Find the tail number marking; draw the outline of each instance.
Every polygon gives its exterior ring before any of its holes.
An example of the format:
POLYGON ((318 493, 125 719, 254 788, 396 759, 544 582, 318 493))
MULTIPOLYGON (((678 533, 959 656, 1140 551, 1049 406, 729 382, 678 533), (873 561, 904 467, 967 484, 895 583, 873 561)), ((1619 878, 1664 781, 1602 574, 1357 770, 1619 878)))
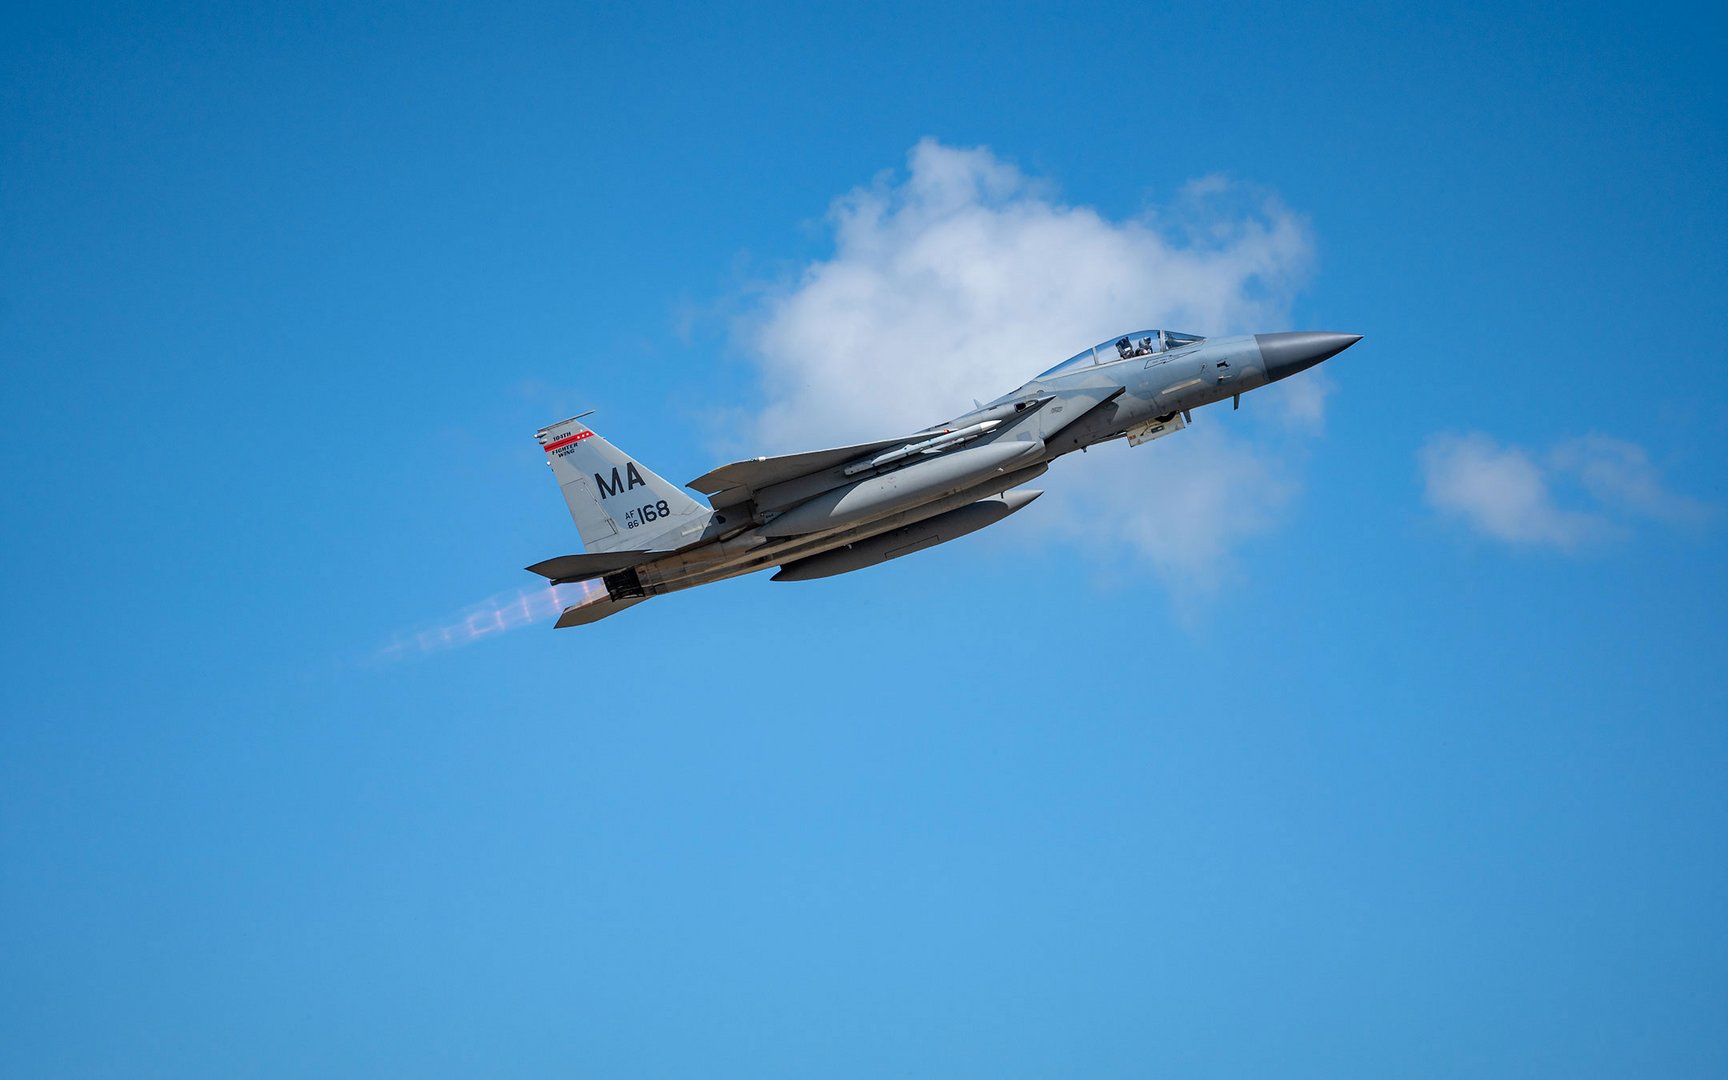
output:
POLYGON ((655 503, 646 505, 626 511, 625 519, 627 528, 633 529, 645 524, 670 516, 670 509, 667 502, 663 500, 655 503))
POLYGON ((622 477, 617 466, 613 467, 609 478, 599 473, 592 474, 601 499, 609 498, 623 491, 646 485, 634 462, 630 461, 626 465, 626 471, 622 477))

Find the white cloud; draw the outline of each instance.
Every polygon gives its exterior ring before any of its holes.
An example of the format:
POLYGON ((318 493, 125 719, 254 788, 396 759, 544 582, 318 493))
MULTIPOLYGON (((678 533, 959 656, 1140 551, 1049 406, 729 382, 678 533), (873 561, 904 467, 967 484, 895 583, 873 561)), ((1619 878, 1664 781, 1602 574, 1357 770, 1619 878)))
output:
MULTIPOLYGON (((1272 198, 1214 176, 1193 180, 1173 203, 1122 221, 1062 201, 1053 189, 982 148, 954 148, 926 139, 912 149, 904 176, 886 174, 837 200, 830 211, 835 251, 766 295, 739 335, 757 366, 766 402, 755 427, 759 447, 786 452, 892 435, 962 413, 974 398, 993 398, 1081 348, 1123 330, 1151 325, 1211 335, 1285 328, 1289 299, 1311 262, 1312 245, 1305 222, 1272 198)), ((1256 428, 1216 409, 1196 415, 1196 428, 1132 452, 1093 452, 1082 466, 1058 465, 1037 518, 1090 545, 1122 546, 1139 553, 1173 580, 1207 579, 1235 540, 1269 527, 1299 486, 1289 443, 1317 431, 1323 417, 1325 382, 1299 379, 1255 395, 1281 422, 1256 428)))
POLYGON ((1234 542, 1273 527, 1301 487, 1295 470, 1264 445, 1235 436, 1202 412, 1192 428, 1136 449, 1120 441, 1062 459, 1039 485, 1047 488, 1045 528, 1100 558, 1113 560, 1124 551, 1141 557, 1158 570, 1168 583, 1202 589, 1214 586, 1231 564, 1229 557, 1234 542))
POLYGON ((1574 477, 1587 493, 1605 508, 1673 524, 1698 524, 1709 517, 1709 508, 1699 501, 1667 490, 1658 471, 1641 447, 1631 442, 1601 435, 1589 435, 1560 443, 1550 454, 1551 467, 1560 474, 1574 477))
POLYGON ((1667 490, 1645 451, 1634 443, 1597 434, 1563 441, 1543 454, 1513 445, 1502 445, 1484 433, 1441 434, 1431 438, 1418 454, 1430 505, 1492 538, 1514 544, 1571 550, 1616 538, 1627 531, 1628 519, 1641 517, 1671 523, 1699 522, 1709 515, 1705 505, 1667 490))

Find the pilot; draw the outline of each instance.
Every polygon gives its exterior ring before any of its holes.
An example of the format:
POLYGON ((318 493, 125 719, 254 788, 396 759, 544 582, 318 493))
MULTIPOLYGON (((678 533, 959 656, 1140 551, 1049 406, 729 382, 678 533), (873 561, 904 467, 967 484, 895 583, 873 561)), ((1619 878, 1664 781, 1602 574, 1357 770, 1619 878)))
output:
POLYGON ((1149 336, 1141 340, 1139 349, 1136 355, 1149 355, 1156 351, 1153 342, 1153 338, 1149 336))
POLYGON ((1128 337, 1124 337, 1116 343, 1119 354, 1119 358, 1128 358, 1136 354, 1128 337))

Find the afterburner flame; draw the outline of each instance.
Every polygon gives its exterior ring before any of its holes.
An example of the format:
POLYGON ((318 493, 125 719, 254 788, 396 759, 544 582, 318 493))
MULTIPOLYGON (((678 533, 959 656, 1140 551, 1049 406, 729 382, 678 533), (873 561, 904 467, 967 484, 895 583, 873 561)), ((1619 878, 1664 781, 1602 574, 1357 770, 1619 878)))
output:
POLYGON ((598 581, 576 583, 497 593, 450 616, 393 636, 391 643, 378 651, 376 659, 386 661, 456 649, 484 639, 529 625, 548 625, 568 606, 582 602, 603 589, 598 581))

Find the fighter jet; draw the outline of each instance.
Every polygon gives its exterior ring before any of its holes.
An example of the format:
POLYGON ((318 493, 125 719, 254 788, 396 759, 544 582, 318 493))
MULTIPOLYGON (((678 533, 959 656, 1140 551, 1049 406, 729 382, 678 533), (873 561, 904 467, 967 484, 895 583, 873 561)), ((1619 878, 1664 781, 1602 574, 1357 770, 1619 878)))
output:
POLYGON ((755 458, 715 468, 687 485, 707 497, 706 507, 580 423, 585 413, 536 432, 587 551, 546 560, 526 568, 556 584, 599 581, 582 601, 564 609, 556 627, 586 625, 657 596, 778 566, 774 581, 804 581, 863 569, 958 538, 1006 518, 1043 494, 1023 487, 1065 454, 1120 437, 1136 446, 1185 429, 1196 408, 1230 399, 1315 366, 1361 340, 1358 335, 1327 332, 1284 332, 1208 339, 1164 330, 1137 330, 1086 348, 1018 388, 949 421, 894 438, 785 456, 755 458))

